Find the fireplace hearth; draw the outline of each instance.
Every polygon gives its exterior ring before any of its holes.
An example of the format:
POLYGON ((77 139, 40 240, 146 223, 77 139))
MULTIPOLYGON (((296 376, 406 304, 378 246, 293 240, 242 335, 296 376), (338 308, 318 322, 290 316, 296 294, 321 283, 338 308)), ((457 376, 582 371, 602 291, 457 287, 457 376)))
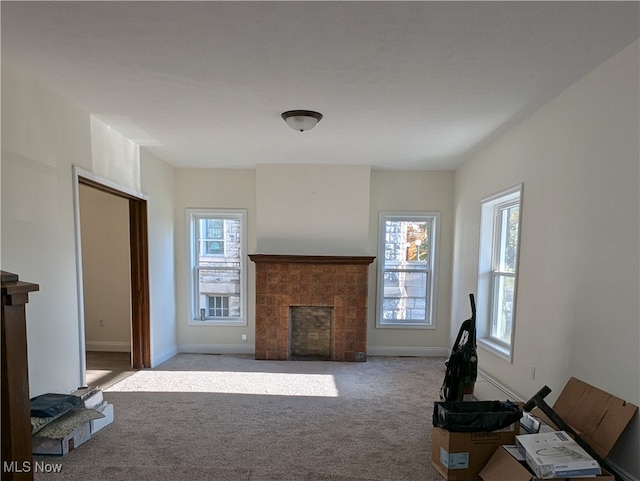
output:
POLYGON ((367 256, 322 256, 254 254, 249 256, 256 265, 256 337, 255 358, 261 360, 280 360, 319 359, 337 361, 366 362, 367 323, 368 267, 375 258, 367 256))

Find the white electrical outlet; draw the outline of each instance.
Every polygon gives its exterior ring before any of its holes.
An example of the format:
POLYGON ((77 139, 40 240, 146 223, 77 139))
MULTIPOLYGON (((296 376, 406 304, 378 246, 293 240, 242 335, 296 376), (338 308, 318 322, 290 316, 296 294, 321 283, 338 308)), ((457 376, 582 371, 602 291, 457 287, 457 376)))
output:
POLYGON ((241 338, 242 342, 247 342, 247 334, 242 334, 241 338))

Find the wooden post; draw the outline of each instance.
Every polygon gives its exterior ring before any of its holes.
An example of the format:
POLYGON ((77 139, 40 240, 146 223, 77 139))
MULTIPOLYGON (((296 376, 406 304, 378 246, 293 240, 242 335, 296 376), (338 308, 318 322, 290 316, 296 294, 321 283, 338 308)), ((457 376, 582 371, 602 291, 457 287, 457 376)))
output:
POLYGON ((19 281, 17 275, 1 271, 2 308, 1 331, 2 336, 1 345, 2 406, 1 410, 2 460, 2 479, 9 481, 33 480, 33 463, 30 412, 25 305, 28 301, 29 292, 39 291, 39 285, 19 281))

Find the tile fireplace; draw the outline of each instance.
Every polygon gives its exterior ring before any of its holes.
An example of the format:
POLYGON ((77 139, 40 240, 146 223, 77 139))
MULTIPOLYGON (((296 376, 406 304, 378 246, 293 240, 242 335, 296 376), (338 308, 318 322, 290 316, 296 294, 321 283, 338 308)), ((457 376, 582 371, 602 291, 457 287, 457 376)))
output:
POLYGON ((321 256, 254 254, 248 257, 256 264, 256 325, 255 358, 261 360, 319 359, 337 361, 366 362, 367 325, 368 267, 376 257, 366 256, 321 256))

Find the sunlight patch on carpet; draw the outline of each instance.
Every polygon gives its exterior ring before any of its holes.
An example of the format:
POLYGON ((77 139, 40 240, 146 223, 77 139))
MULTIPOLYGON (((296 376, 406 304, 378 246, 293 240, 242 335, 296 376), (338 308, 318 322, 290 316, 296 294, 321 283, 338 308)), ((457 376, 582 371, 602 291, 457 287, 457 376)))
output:
POLYGON ((189 392, 289 396, 338 397, 339 395, 334 376, 329 374, 268 373, 254 372, 220 372, 198 371, 139 371, 105 390, 109 392, 189 392))

